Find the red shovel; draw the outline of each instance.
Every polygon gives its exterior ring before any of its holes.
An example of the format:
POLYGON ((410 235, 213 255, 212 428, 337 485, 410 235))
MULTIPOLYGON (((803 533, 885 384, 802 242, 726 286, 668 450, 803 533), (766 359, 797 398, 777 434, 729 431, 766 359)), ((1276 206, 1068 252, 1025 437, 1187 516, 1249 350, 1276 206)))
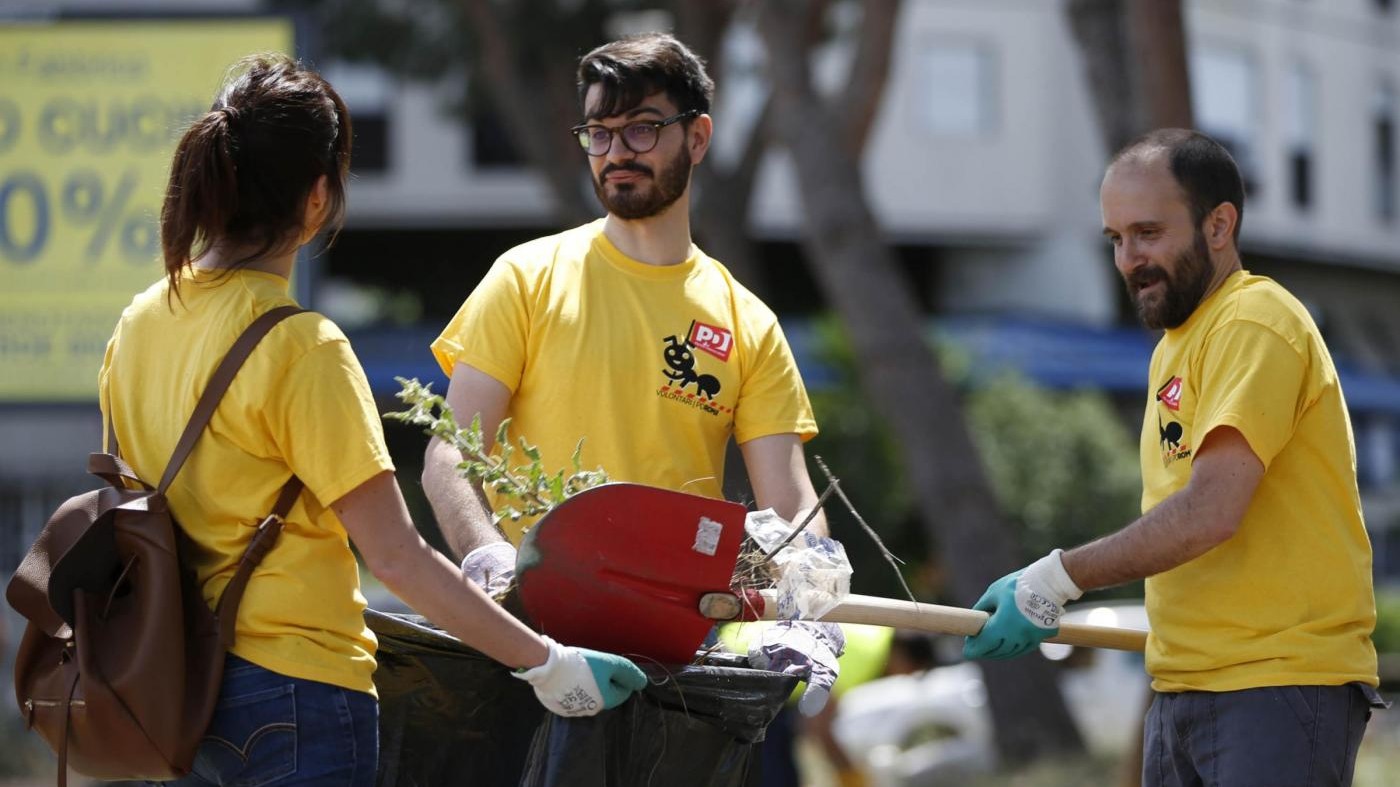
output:
POLYGON ((638 655, 668 663, 690 663, 714 622, 700 613, 699 604, 704 593, 729 587, 744 535, 746 508, 734 503, 630 483, 610 483, 581 492, 556 506, 525 533, 517 561, 517 580, 522 606, 544 633, 561 642, 626 655, 638 655))
MULTIPOLYGON (((564 643, 670 663, 689 663, 716 620, 776 618, 774 591, 751 591, 741 598, 727 592, 738 557, 747 510, 738 504, 636 484, 610 483, 582 492, 554 508, 528 531, 518 553, 517 582, 523 607, 544 633, 564 643)), ((988 614, 960 608, 849 594, 842 603, 822 617, 824 621, 873 624, 948 634, 969 635, 979 632, 988 614)), ((1066 623, 1053 643, 1142 651, 1147 633, 1136 630, 1066 623)))

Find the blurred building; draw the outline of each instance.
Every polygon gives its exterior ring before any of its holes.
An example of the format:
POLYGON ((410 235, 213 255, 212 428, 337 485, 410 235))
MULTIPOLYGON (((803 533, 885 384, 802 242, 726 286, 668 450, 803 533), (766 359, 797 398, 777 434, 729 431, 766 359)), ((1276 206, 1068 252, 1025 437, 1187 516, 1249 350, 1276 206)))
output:
MULTIPOLYGON (((1135 326, 1099 225, 1097 191, 1105 157, 1063 0, 906 0, 890 82, 865 158, 866 193, 931 313, 947 332, 964 340, 984 367, 1010 363, 1048 385, 1106 387, 1139 412, 1151 339, 1135 326)), ((1312 309, 1342 370, 1354 423, 1365 501, 1380 573, 1400 581, 1400 196, 1400 10, 1394 0, 1186 0, 1188 50, 1197 125, 1228 144, 1243 166, 1250 188, 1242 242, 1247 267, 1282 281, 1312 309)), ((347 229, 330 252, 318 259, 304 299, 336 318, 350 331, 380 396, 394 392, 394 374, 441 379, 425 347, 497 253, 526 238, 554 230, 551 192, 512 148, 510 130, 483 106, 461 121, 461 75, 433 84, 401 79, 381 69, 310 52, 351 105, 359 138, 347 229)), ((97 444, 91 408, 39 409, 0 405, 0 533, 12 534, 18 521, 32 531, 60 489, 71 490, 74 447, 97 444), (71 440, 51 438, 59 427, 74 431, 71 440)), ((788 157, 774 152, 763 164, 749 221, 773 260, 797 260, 800 206, 788 157)), ((725 156, 761 101, 761 45, 742 30, 728 44, 730 71, 721 85, 714 156, 725 156)), ((253 0, 213 3, 173 0, 57 0, 42 7, 76 13, 259 12, 273 4, 253 0)), ((773 264, 789 296, 776 299, 800 354, 803 349, 802 317, 814 311, 815 287, 797 265, 773 264)), ((839 75, 844 55, 839 45, 824 53, 823 70, 839 75)), ((15 544, 0 545, 0 571, 13 565, 15 544)), ((656 24, 657 15, 618 20, 621 27, 656 24)))

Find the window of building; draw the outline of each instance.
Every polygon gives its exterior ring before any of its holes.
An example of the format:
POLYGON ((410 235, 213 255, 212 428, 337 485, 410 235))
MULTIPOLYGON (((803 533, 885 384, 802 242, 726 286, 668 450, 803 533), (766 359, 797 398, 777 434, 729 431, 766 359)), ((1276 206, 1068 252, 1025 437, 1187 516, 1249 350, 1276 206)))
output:
POLYGON ((1193 90, 1193 110, 1198 128, 1223 144, 1235 158, 1241 169, 1247 192, 1253 191, 1258 185, 1258 169, 1255 161, 1259 123, 1255 97, 1259 95, 1256 63, 1246 50, 1234 48, 1203 46, 1193 50, 1190 60, 1190 77, 1193 90))
POLYGON ((393 77, 378 66, 335 62, 322 70, 322 74, 334 86, 350 110, 354 137, 352 142, 351 169, 356 175, 376 175, 386 173, 391 166, 390 148, 392 125, 389 112, 389 98, 394 91, 393 77))
POLYGON ((525 160, 513 135, 509 130, 509 124, 485 101, 473 102, 470 114, 470 159, 476 168, 516 168, 525 165, 525 160))
POLYGON ((921 84, 922 100, 918 102, 916 112, 920 126, 934 136, 973 138, 987 136, 997 129, 997 91, 994 55, 989 47, 977 42, 934 40, 926 42, 916 55, 916 80, 921 84))
POLYGON ((1397 214, 1397 164, 1397 137, 1396 121, 1400 111, 1397 107, 1396 88, 1390 81, 1383 79, 1377 86, 1373 102, 1372 123, 1373 130, 1374 182, 1373 190, 1375 211, 1378 218, 1387 224, 1395 222, 1397 214))
POLYGON ((1289 70, 1286 78, 1284 123, 1286 166, 1290 200, 1295 207, 1304 211, 1310 208, 1313 202, 1316 132, 1316 83, 1312 71, 1304 63, 1295 63, 1289 70))

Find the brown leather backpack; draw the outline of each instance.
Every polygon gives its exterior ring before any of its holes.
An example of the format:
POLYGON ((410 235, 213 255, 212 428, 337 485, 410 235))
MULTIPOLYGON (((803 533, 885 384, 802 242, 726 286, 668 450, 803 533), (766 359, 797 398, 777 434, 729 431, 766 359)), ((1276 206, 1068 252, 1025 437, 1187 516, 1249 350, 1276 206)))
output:
POLYGON ((8 585, 6 599, 28 621, 16 659, 14 680, 17 701, 28 727, 37 731, 58 754, 58 785, 66 785, 66 768, 101 779, 172 779, 188 773, 216 704, 227 650, 233 642, 237 609, 250 574, 279 535, 283 521, 303 487, 294 475, 283 488, 270 515, 258 526, 214 611, 205 603, 192 571, 179 558, 190 546, 169 510, 165 494, 246 358, 274 324, 303 310, 290 306, 270 310, 252 323, 220 363, 200 399, 157 486, 152 489, 120 458, 113 431, 109 428, 111 453, 91 453, 87 470, 108 482, 105 487, 68 499, 51 517, 8 585))

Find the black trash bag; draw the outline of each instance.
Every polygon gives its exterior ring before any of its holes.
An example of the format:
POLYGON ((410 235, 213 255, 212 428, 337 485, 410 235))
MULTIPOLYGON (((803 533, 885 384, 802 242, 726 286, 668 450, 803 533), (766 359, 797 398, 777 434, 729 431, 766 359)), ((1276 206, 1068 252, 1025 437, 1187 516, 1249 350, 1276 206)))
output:
POLYGON ((620 707, 593 717, 569 718, 548 714, 535 734, 520 787, 741 787, 758 783, 759 743, 795 685, 797 678, 750 668, 706 665, 675 668, 642 665, 652 685, 620 707))
POLYGON ((379 641, 374 679, 380 702, 380 752, 377 784, 381 787, 433 787, 453 785, 517 785, 535 731, 547 713, 536 699, 530 685, 509 675, 508 669, 433 627, 416 615, 384 614, 368 608, 365 619, 379 641))
POLYGON ((757 783, 760 740, 796 684, 794 677, 749 668, 741 655, 713 654, 700 665, 682 667, 640 664, 651 684, 619 708, 586 718, 564 718, 545 712, 528 684, 511 677, 506 669, 412 615, 390 615, 367 609, 366 620, 379 639, 378 668, 374 677, 380 700, 380 787, 426 787, 461 784, 536 787, 738 787, 757 783))

